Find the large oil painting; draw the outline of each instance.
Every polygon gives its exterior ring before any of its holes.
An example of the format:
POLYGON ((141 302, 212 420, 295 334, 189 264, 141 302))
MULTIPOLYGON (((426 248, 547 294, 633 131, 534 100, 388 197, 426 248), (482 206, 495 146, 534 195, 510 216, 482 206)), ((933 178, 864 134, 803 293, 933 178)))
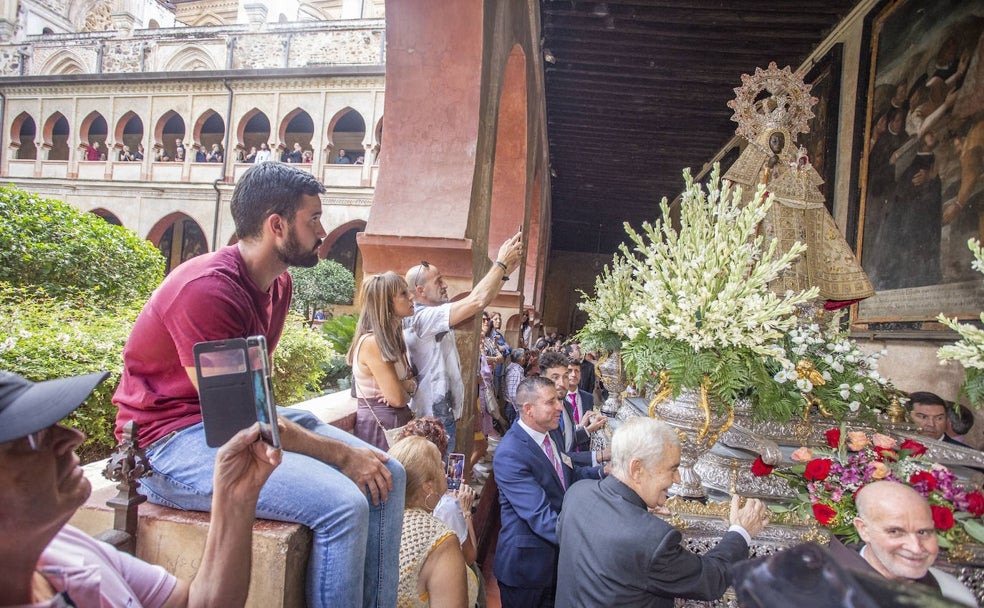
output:
POLYGON ((984 63, 984 3, 959 0, 897 0, 886 4, 872 19, 870 80, 867 91, 865 135, 862 166, 860 255, 862 263, 878 294, 860 304, 854 321, 881 323, 906 322, 923 329, 939 312, 964 317, 978 316, 984 303, 984 283, 971 268, 971 256, 966 244, 969 237, 981 237, 984 223, 984 63))
POLYGON ((810 131, 798 137, 798 143, 806 148, 810 162, 824 180, 819 187, 825 198, 825 205, 832 216, 834 211, 833 203, 834 181, 836 173, 836 158, 840 89, 842 54, 842 44, 838 44, 831 48, 809 71, 803 80, 812 87, 810 93, 819 100, 813 108, 814 116, 809 122, 810 131))

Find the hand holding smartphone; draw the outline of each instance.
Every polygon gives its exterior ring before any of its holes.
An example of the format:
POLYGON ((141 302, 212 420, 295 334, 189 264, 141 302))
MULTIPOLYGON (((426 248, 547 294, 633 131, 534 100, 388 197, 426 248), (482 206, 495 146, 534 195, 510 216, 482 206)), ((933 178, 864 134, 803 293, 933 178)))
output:
POLYGON ((259 421, 261 439, 271 445, 280 449, 280 443, 275 405, 271 388, 268 352, 265 337, 261 335, 249 337, 199 343, 194 346, 194 353, 206 442, 211 447, 220 447, 240 430, 259 421))
POLYGON ((464 453, 451 453, 448 458, 447 477, 447 486, 449 490, 456 490, 460 488, 463 475, 464 453))

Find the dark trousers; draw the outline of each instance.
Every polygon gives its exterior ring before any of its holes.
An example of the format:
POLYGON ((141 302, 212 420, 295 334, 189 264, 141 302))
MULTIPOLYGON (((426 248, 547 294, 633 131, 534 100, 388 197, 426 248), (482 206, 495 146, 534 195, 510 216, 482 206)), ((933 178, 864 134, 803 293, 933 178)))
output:
POLYGON ((531 588, 515 587, 507 585, 499 581, 498 585, 500 592, 501 608, 554 608, 554 603, 555 589, 553 586, 542 588, 531 588))

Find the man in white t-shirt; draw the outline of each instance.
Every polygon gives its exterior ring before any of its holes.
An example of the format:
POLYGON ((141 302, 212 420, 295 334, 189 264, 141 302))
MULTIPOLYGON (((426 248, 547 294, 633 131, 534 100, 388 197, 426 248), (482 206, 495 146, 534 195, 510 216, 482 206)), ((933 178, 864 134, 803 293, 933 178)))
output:
POLYGON ((211 523, 197 575, 191 584, 176 578, 161 567, 147 563, 92 538, 67 523, 92 492, 74 451, 85 438, 81 432, 58 423, 78 407, 109 373, 101 372, 34 383, 12 373, 0 372, 0 572, 0 606, 26 606, 56 608, 71 606, 142 606, 146 608, 171 608, 189 605, 242 606, 246 600, 250 578, 252 528, 259 491, 281 459, 281 452, 259 441, 258 424, 237 434, 218 451, 214 473, 211 523))
POLYGON ((434 265, 423 261, 407 271, 405 278, 414 295, 415 314, 404 321, 404 331, 412 365, 416 368, 418 387, 411 400, 410 406, 416 416, 434 416, 442 421, 449 436, 448 453, 453 452, 455 445, 456 421, 461 417, 464 397, 460 360, 454 337, 453 327, 473 317, 489 305, 499 292, 503 283, 519 264, 522 252, 521 231, 503 243, 493 266, 465 298, 449 303, 447 286, 439 269, 434 265))

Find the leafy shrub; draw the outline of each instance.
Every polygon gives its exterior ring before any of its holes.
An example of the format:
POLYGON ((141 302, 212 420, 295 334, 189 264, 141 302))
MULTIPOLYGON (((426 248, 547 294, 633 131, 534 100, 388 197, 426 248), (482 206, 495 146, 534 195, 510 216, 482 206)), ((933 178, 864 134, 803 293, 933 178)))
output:
POLYGON ((127 228, 110 224, 96 215, 79 210, 64 202, 45 198, 13 187, 0 187, 0 279, 14 285, 30 285, 43 290, 51 296, 64 299, 84 298, 94 303, 115 303, 146 299, 163 278, 164 261, 158 250, 150 243, 127 228))
POLYGON ((278 405, 291 405, 303 400, 320 394, 321 381, 325 373, 323 363, 330 360, 335 354, 328 342, 321 336, 320 332, 310 330, 301 318, 295 316, 288 319, 273 358, 274 368, 273 382, 275 395, 278 405))
POLYGON ((36 294, 32 288, 16 288, 0 281, 0 369, 17 373, 32 381, 37 381, 109 370, 110 376, 67 420, 66 424, 84 431, 87 438, 79 453, 84 462, 105 456, 116 442, 113 433, 116 409, 111 400, 122 371, 122 350, 139 309, 139 304, 107 310, 36 294))
POLYGON ((329 360, 323 363, 324 375, 321 385, 324 391, 346 388, 353 369, 348 363, 346 356, 353 340, 359 315, 349 314, 334 317, 324 322, 321 326, 322 334, 337 354, 329 360))
POLYGON ((322 334, 336 352, 343 355, 347 353, 351 345, 355 333, 358 320, 358 315, 352 314, 340 315, 327 320, 321 325, 322 334))
POLYGON ((334 261, 326 259, 311 268, 298 267, 289 269, 293 280, 293 294, 292 309, 309 320, 318 308, 329 308, 333 304, 347 304, 352 303, 354 296, 355 281, 352 273, 342 265, 334 261))

